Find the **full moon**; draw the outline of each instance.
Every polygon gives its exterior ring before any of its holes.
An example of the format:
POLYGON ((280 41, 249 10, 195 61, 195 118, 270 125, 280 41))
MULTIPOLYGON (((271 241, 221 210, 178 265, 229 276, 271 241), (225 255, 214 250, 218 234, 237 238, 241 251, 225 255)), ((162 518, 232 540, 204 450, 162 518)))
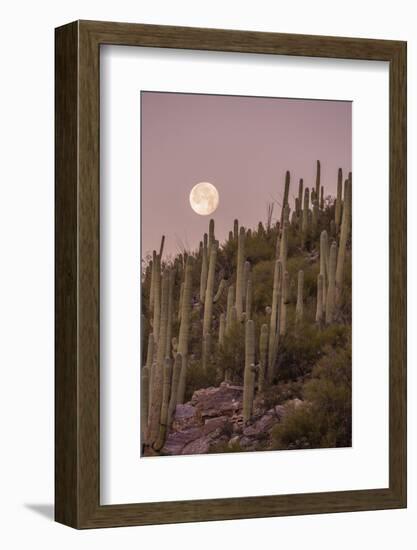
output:
POLYGON ((219 202, 219 194, 215 186, 208 182, 200 182, 193 187, 190 193, 189 199, 191 207, 198 215, 210 215, 217 209, 219 202))

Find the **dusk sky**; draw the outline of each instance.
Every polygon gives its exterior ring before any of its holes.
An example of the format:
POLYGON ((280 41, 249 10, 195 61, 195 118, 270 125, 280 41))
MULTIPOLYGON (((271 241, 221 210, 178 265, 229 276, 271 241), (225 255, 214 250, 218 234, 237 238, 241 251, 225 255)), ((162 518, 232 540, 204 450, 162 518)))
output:
POLYGON ((141 92, 141 118, 142 257, 159 248, 161 236, 166 235, 164 255, 174 255, 184 247, 194 249, 207 231, 210 218, 215 218, 216 238, 222 242, 233 227, 233 221, 236 217, 243 226, 255 228, 260 220, 266 222, 267 204, 275 201, 273 221, 279 218, 286 169, 291 172, 290 207, 294 209, 294 198, 298 192, 298 178, 304 178, 304 185, 310 187, 315 183, 316 160, 321 160, 321 179, 326 194, 335 195, 338 167, 342 168, 345 177, 352 168, 352 102, 225 96, 201 95, 152 92, 141 92), (211 216, 202 216, 195 213, 189 204, 189 194, 195 183, 211 182, 219 192, 219 206, 211 216))

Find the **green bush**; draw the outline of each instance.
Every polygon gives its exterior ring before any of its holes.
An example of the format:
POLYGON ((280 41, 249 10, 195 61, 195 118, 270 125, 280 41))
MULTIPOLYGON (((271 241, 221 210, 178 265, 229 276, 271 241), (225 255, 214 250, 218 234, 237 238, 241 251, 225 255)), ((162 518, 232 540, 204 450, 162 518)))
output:
POLYGON ((296 398, 301 399, 303 396, 303 379, 295 380, 294 381, 282 382, 278 384, 267 387, 262 394, 262 398, 263 404, 267 409, 271 409, 277 405, 281 405, 288 401, 296 398))
POLYGON ((314 324, 306 322, 296 327, 291 324, 287 333, 280 341, 277 368, 278 380, 293 380, 310 373, 317 362, 323 355, 326 347, 339 348, 344 348, 350 336, 350 326, 344 325, 331 325, 321 328, 314 324))
POLYGON ((325 353, 317 363, 313 370, 311 380, 305 383, 304 390, 304 403, 298 407, 290 407, 284 420, 273 429, 273 449, 323 448, 351 446, 351 416, 352 412, 351 403, 351 345, 349 339, 345 348, 327 348, 325 353))
POLYGON ((203 370, 201 361, 194 359, 195 360, 190 359, 188 364, 187 373, 186 385, 185 402, 189 401, 195 391, 200 389, 214 386, 218 386, 222 379, 214 362, 209 362, 206 372, 203 370))

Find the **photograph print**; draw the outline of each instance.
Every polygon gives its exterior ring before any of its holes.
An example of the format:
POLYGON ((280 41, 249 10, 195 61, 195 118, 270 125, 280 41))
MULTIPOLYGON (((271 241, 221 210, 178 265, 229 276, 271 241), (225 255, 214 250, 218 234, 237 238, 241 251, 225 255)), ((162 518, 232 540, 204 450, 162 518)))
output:
POLYGON ((141 457, 350 447, 352 443, 352 355, 351 350, 352 306, 352 103, 348 101, 176 93, 157 91, 141 91, 141 288, 140 445, 141 457))

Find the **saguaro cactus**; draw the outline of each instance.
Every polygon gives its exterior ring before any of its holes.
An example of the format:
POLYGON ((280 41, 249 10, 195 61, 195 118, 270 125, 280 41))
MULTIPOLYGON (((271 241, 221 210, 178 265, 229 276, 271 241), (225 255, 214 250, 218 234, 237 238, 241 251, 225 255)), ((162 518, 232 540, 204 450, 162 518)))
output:
POLYGON ((153 313, 154 297, 154 286, 156 267, 156 252, 154 249, 153 253, 153 257, 150 263, 151 269, 151 281, 150 285, 149 304, 149 311, 153 313))
POLYGON ((148 336, 147 356, 146 365, 149 369, 151 368, 154 356, 154 337, 152 331, 148 336))
POLYGON ((280 335, 283 336, 286 334, 287 322, 287 305, 289 301, 289 274, 287 270, 283 275, 282 282, 282 297, 281 301, 280 330, 280 335))
POLYGON ((290 183, 290 173, 291 172, 287 171, 285 177, 284 192, 282 204, 281 219, 281 226, 283 225, 285 214, 285 207, 288 206, 289 193, 290 183))
POLYGON ((304 271, 299 269, 298 276, 297 298, 296 307, 296 315, 295 317, 296 323, 300 323, 303 321, 304 309, 303 288, 304 282, 304 271))
POLYGON ((238 320, 241 320, 243 309, 244 287, 244 273, 245 251, 245 241, 246 233, 244 227, 240 227, 238 241, 237 267, 236 284, 236 299, 235 301, 238 320))
POLYGON ((219 284, 217 291, 213 299, 213 304, 217 303, 220 299, 227 285, 227 283, 225 279, 222 279, 219 284))
POLYGON ((186 266, 183 293, 181 308, 181 321, 178 342, 178 353, 180 353, 184 356, 187 356, 188 352, 188 344, 190 324, 191 305, 192 285, 192 269, 193 265, 192 257, 188 256, 186 266))
POLYGON ((144 441, 146 434, 148 423, 149 399, 149 368, 146 366, 144 366, 141 371, 141 423, 142 441, 144 441))
POLYGON ((243 308, 245 311, 246 307, 245 305, 246 295, 247 282, 248 280, 251 267, 249 260, 244 262, 243 273, 243 294, 244 306, 243 308))
POLYGON ((211 342, 212 340, 211 333, 205 333, 207 334, 203 334, 202 343, 202 367, 204 372, 206 372, 210 361, 211 353, 211 342))
POLYGON ((259 345, 259 364, 258 387, 258 392, 262 392, 264 390, 265 378, 267 367, 268 340, 268 328, 267 324, 263 324, 261 327, 259 345))
POLYGON ((267 375, 269 383, 272 382, 278 345, 279 325, 280 319, 281 297, 282 266, 281 260, 277 260, 275 263, 274 270, 273 291, 270 321, 269 342, 268 365, 267 375))
POLYGON ((161 271, 160 258, 157 256, 155 256, 155 272, 153 290, 153 322, 152 327, 154 335, 155 341, 158 342, 159 338, 160 317, 161 313, 161 271))
POLYGON ((172 331, 173 311, 174 307, 173 300, 173 293, 175 278, 175 273, 173 269, 169 269, 169 277, 168 300, 168 311, 167 326, 166 343, 166 347, 165 356, 171 356, 172 336, 172 331))
POLYGON ((226 334, 229 334, 231 328, 232 314, 232 309, 234 305, 234 301, 235 293, 234 286, 233 284, 229 286, 227 298, 226 322, 226 334))
POLYGON ((247 320, 252 318, 252 277, 251 273, 249 273, 246 290, 245 311, 247 320))
POLYGON ((172 374, 171 389, 169 404, 168 407, 167 426, 169 427, 171 424, 174 412, 177 404, 178 390, 181 372, 182 366, 182 354, 176 353, 172 374))
POLYGON ((303 180, 302 177, 299 181, 298 198, 299 210, 298 214, 300 215, 301 213, 303 202, 303 180))
POLYGON ((342 225, 340 233, 340 238, 335 279, 336 289, 336 295, 335 300, 337 305, 339 305, 341 300, 344 274, 344 268, 347 244, 350 231, 351 221, 351 205, 352 197, 351 174, 349 174, 349 178, 344 199, 342 225))
POLYGON ((321 165, 319 160, 317 160, 316 167, 316 174, 315 193, 315 198, 318 202, 319 198, 320 189, 321 169, 321 165))
POLYGON ((208 246, 208 258, 210 258, 211 248, 215 240, 215 236, 214 232, 215 228, 215 224, 214 219, 210 219, 209 223, 209 227, 208 246))
POLYGON ((182 304, 181 323, 179 332, 178 347, 178 351, 183 357, 181 373, 178 394, 179 403, 183 402, 185 390, 187 365, 189 332, 190 328, 191 301, 192 287, 192 258, 188 256, 185 272, 184 288, 182 304))
POLYGON ((328 235, 326 230, 322 230, 320 237, 320 273, 323 278, 323 294, 322 296, 323 306, 325 309, 326 299, 326 292, 328 276, 327 277, 328 265, 329 246, 328 239, 328 235))
POLYGON ((323 303, 323 293, 325 285, 324 284, 324 278, 322 273, 321 272, 318 276, 317 281, 317 297, 316 318, 316 322, 322 325, 323 319, 324 308, 323 303))
POLYGON ((221 348, 223 348, 226 329, 226 323, 225 314, 221 313, 219 320, 219 337, 218 341, 220 349, 221 348))
POLYGON ((245 361, 244 380, 243 403, 243 418, 244 422, 248 421, 252 413, 253 400, 254 394, 255 372, 255 337, 254 324, 253 320, 249 320, 246 322, 245 337, 245 361))
POLYGON ((168 271, 164 271, 162 279, 161 307, 160 326, 160 330, 157 347, 157 357, 156 364, 153 368, 152 385, 152 392, 150 396, 149 424, 148 428, 147 441, 149 445, 153 446, 157 439, 159 434, 159 429, 163 388, 163 376, 165 353, 168 306, 168 298, 169 276, 168 271))
POLYGON ((304 197, 302 217, 302 246, 305 246, 305 243, 308 236, 309 222, 309 189, 305 187, 304 193, 304 197))
POLYGON ((336 268, 337 246, 336 242, 333 242, 330 248, 329 261, 328 284, 326 299, 326 324, 332 323, 334 318, 335 300, 335 280, 336 268))
POLYGON ((239 233, 239 224, 237 219, 235 219, 234 222, 233 234, 234 238, 237 242, 238 239, 239 233))
POLYGON ((343 181, 342 170, 340 167, 338 170, 337 190, 337 194, 335 202, 335 221, 336 231, 338 231, 340 226, 342 209, 342 187, 343 181))
POLYGON ((184 281, 182 281, 180 287, 179 305, 178 308, 178 321, 180 322, 181 320, 182 304, 184 288, 184 281))
POLYGON ((217 255, 217 242, 214 242, 211 247, 208 276, 207 279, 207 284, 205 296, 204 306, 203 329, 203 335, 211 332, 212 315, 213 307, 214 289, 215 271, 217 255))
POLYGON ((167 429, 168 421, 168 411, 170 396, 171 385, 172 369, 172 361, 170 357, 166 357, 164 365, 163 380, 163 392, 161 409, 160 422, 159 433, 158 438, 154 446, 155 450, 159 450, 164 446, 167 429))
POLYGON ((282 267, 283 273, 286 269, 287 262, 288 248, 288 227, 287 223, 284 223, 282 230, 280 242, 280 259, 282 267))
MULTIPOLYGON (((153 333, 150 333, 148 337, 147 358, 146 363, 147 369, 148 367, 149 385, 149 394, 151 394, 152 383, 153 373, 153 365, 155 357, 154 358, 155 352, 155 342, 154 338, 153 333)), ((149 405, 148 408, 149 410, 149 405)))
POLYGON ((208 259, 207 238, 207 234, 204 234, 204 240, 202 252, 202 262, 201 266, 200 285, 200 301, 203 305, 204 302, 207 282, 208 266, 208 259))
POLYGON ((160 260, 162 257, 164 248, 165 240, 165 235, 162 235, 160 247, 159 256, 160 260))

